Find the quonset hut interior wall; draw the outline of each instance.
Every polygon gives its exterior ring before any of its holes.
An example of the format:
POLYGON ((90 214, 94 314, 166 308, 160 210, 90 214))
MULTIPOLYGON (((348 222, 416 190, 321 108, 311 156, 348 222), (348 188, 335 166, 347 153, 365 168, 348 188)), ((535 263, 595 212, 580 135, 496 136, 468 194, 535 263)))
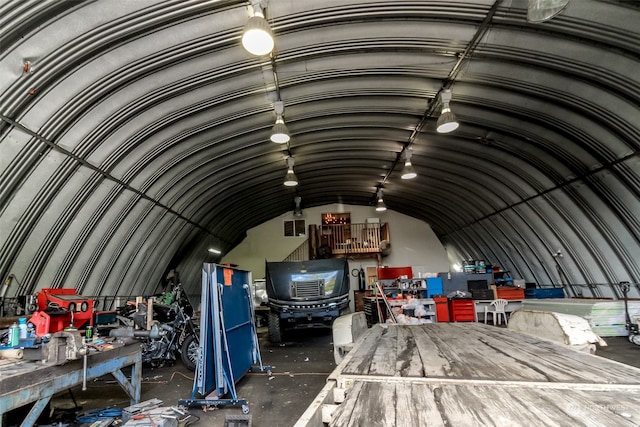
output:
POLYGON ((141 295, 154 292, 170 268, 179 270, 188 294, 198 293, 201 264, 210 245, 227 252, 244 238, 248 229, 292 210, 294 192, 283 187, 283 148, 267 143, 274 118, 274 83, 264 69, 277 66, 279 94, 286 104, 286 120, 294 137, 287 148, 294 157, 304 207, 336 203, 372 205, 381 176, 391 176, 383 192, 387 207, 429 223, 448 249, 451 259, 485 258, 529 282, 573 285, 615 296, 617 282, 630 281, 637 293, 640 281, 640 73, 640 10, 634 2, 574 0, 559 15, 544 23, 526 22, 526 0, 457 2, 360 2, 319 0, 311 3, 270 1, 266 14, 277 38, 278 50, 270 61, 246 55, 238 41, 248 16, 247 1, 166 1, 69 2, 8 0, 0 5, 0 72, 0 222, 0 280, 16 277, 6 296, 25 295, 46 287, 72 287, 84 295, 141 295), (417 129, 425 110, 436 111, 437 95, 471 45, 474 51, 451 83, 453 109, 461 122, 460 130, 445 136, 435 133, 433 116, 417 129), (401 185, 394 168, 409 139, 412 143, 412 163, 419 177, 401 185))

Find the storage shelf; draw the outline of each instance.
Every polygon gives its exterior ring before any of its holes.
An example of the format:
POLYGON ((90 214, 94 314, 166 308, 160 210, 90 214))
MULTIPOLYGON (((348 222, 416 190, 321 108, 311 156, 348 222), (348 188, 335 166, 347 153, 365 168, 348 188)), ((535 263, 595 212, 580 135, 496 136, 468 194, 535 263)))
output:
MULTIPOLYGON (((378 314, 376 303, 379 304, 385 321, 388 317, 387 309, 381 296, 374 297, 364 297, 365 314, 367 318, 367 323, 372 324, 379 323, 378 314)), ((433 299, 423 298, 416 298, 428 313, 420 318, 428 319, 432 322, 437 322, 435 301, 433 299)), ((387 299, 387 302, 391 308, 398 307, 407 304, 407 299, 397 300, 391 300, 387 299)))

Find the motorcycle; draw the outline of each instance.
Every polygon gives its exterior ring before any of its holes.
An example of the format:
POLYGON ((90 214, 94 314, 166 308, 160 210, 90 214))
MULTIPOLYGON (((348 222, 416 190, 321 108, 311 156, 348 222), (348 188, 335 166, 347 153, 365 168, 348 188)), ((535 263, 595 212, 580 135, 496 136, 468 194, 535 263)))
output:
POLYGON ((184 365, 191 371, 195 371, 199 346, 199 330, 192 320, 193 309, 180 287, 173 289, 169 298, 165 293, 152 304, 153 318, 151 324, 151 329, 147 330, 147 303, 128 304, 120 309, 117 317, 123 327, 110 331, 109 335, 113 337, 133 337, 140 340, 142 349, 142 361, 157 367, 161 367, 167 363, 174 363, 179 355, 184 365))

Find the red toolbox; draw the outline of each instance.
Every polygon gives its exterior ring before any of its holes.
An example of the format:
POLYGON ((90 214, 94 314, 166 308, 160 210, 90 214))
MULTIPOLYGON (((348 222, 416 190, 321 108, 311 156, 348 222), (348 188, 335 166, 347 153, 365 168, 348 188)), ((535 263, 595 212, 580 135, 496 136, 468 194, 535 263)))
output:
POLYGON ((475 322, 475 303, 473 299, 463 298, 454 298, 449 300, 449 310, 450 318, 452 322, 475 322))
POLYGON ((409 267, 378 267, 377 272, 377 280, 394 280, 400 278, 404 276, 409 279, 413 278, 412 267, 408 266, 409 267))
POLYGON ((77 329, 81 329, 86 326, 93 325, 93 318, 94 300, 78 295, 76 289, 64 288, 45 288, 37 293, 37 302, 39 310, 45 312, 49 317, 49 333, 61 331, 69 327, 73 327, 77 329))
POLYGON ((450 322, 449 311, 448 298, 444 297, 434 297, 433 299, 435 303, 436 310, 437 322, 450 322))
POLYGON ((511 287, 506 287, 497 286, 495 290, 496 299, 516 300, 520 300, 525 298, 525 291, 523 288, 511 287))

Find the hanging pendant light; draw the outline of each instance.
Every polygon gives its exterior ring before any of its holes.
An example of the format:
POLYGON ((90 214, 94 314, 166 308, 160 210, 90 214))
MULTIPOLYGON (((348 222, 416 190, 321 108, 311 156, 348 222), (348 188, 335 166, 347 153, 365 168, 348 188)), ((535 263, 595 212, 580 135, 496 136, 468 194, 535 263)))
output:
POLYGON ((382 212, 387 210, 386 206, 383 200, 383 193, 382 189, 378 189, 377 194, 377 201, 375 209, 379 212, 382 212))
POLYGON ((535 22, 537 23, 544 22, 551 19, 556 16, 564 10, 568 4, 570 0, 528 0, 527 19, 528 22, 535 22))
POLYGON ((271 53, 275 44, 273 34, 269 24, 264 17, 261 0, 253 0, 252 3, 254 14, 245 25, 242 37, 242 46, 250 53, 257 56, 267 55, 271 53))
POLYGON ((451 100, 452 96, 451 91, 447 89, 441 93, 441 101, 443 105, 442 111, 440 116, 437 121, 437 127, 436 129, 438 133, 448 133, 453 131, 459 127, 455 114, 450 110, 449 104, 451 100))
POLYGON ((406 151, 405 149, 405 160, 404 167, 402 172, 401 179, 412 179, 416 177, 417 175, 413 166, 412 167, 411 158, 412 154, 411 150, 407 149, 406 151))
POLYGON ((294 161, 293 157, 289 156, 288 158, 287 156, 287 172, 285 176, 284 185, 290 187, 296 186, 298 185, 298 181, 293 169, 294 165, 294 161))
POLYGON ((276 121, 272 128, 270 139, 272 142, 280 144, 286 143, 290 140, 290 136, 289 131, 284 121, 283 117, 284 105, 282 101, 274 101, 274 107, 276 114, 276 121))

